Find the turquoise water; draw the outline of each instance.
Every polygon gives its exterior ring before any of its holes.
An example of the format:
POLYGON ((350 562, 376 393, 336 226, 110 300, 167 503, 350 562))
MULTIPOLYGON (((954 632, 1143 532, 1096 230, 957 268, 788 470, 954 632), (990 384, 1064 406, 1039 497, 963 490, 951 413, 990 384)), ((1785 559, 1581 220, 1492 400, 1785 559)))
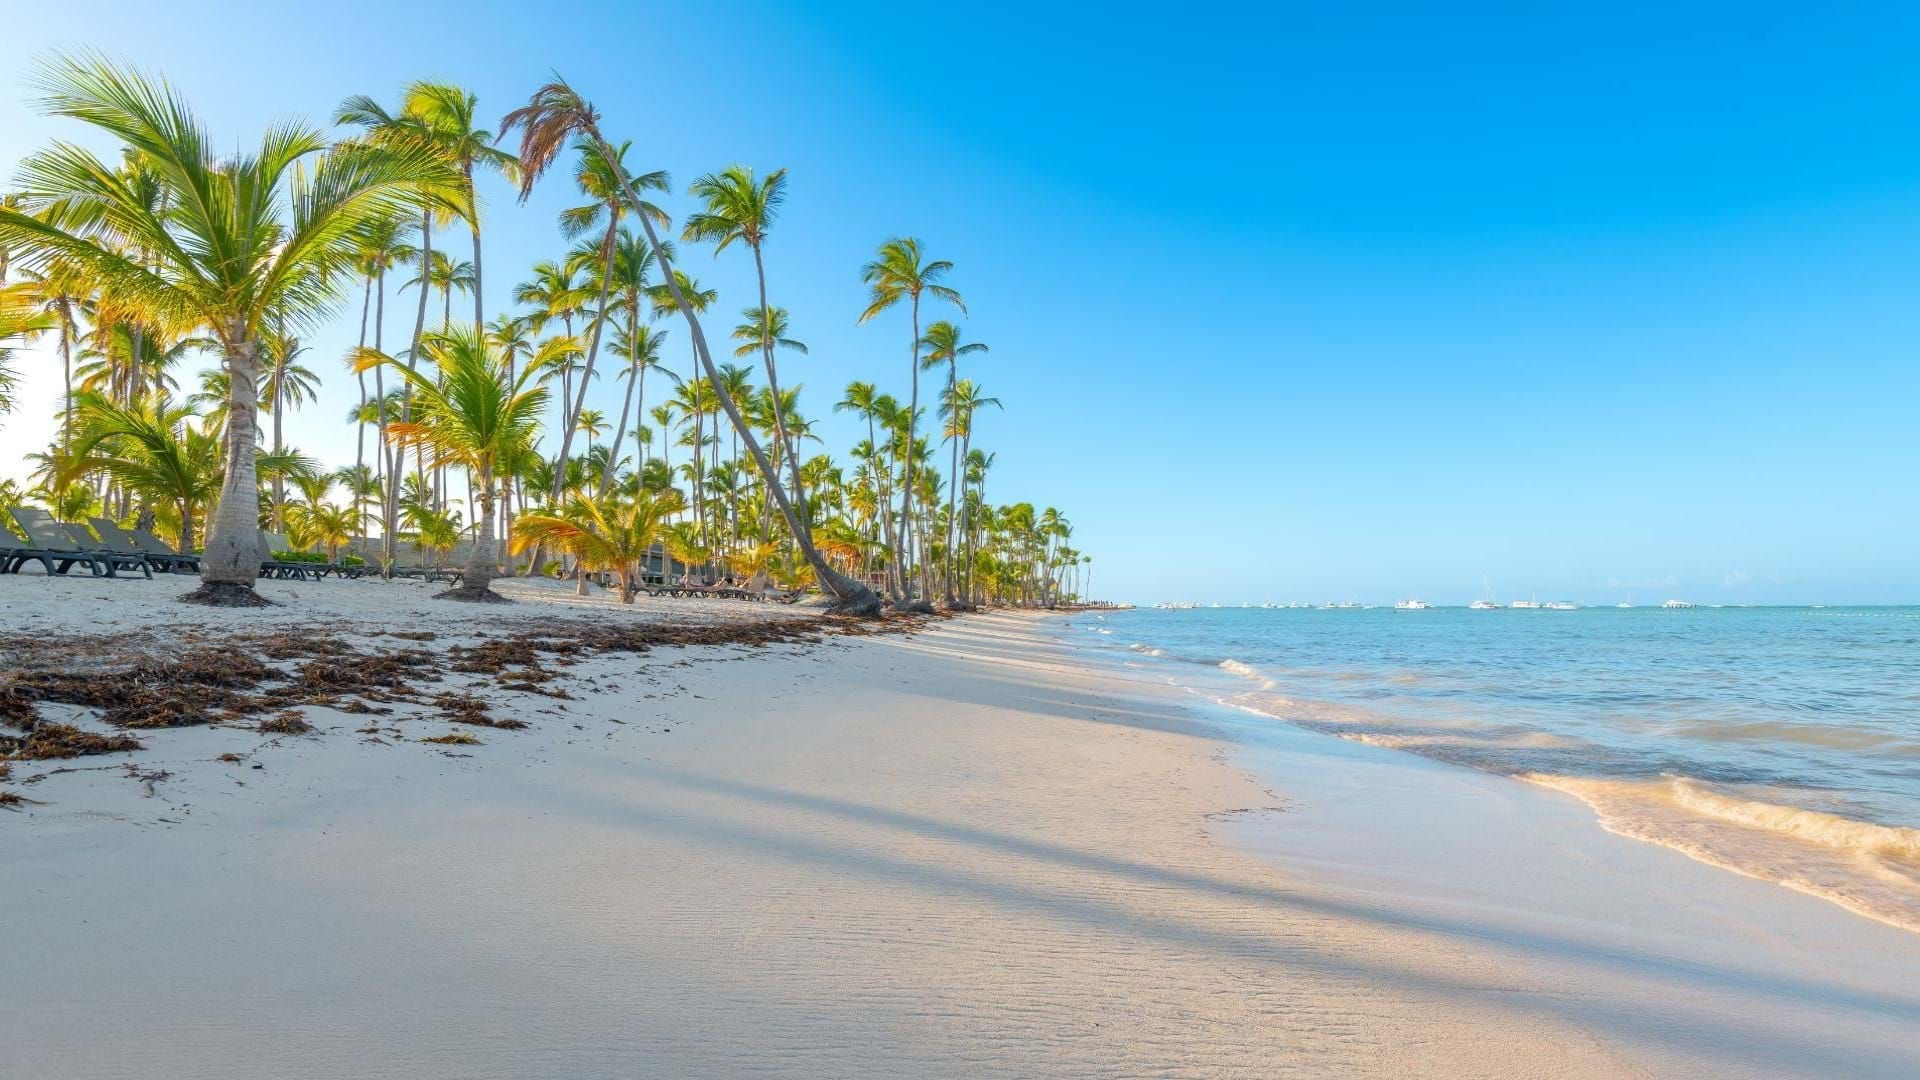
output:
POLYGON ((1531 610, 1254 609, 1140 610, 1074 617, 1072 633, 1081 643, 1233 706, 1333 734, 1557 787, 1592 804, 1606 826, 1751 875, 1772 878, 1903 926, 1920 924, 1920 607, 1531 610))

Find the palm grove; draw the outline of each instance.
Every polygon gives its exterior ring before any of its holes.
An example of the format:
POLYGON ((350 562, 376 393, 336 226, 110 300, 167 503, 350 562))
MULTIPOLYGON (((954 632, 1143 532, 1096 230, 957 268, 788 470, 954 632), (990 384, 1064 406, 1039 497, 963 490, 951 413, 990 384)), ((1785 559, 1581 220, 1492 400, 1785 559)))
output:
MULTIPOLYGON (((897 604, 1054 603, 1078 595, 1089 558, 1070 547, 1071 525, 1055 510, 986 500, 993 455, 973 443, 975 417, 1000 405, 968 371, 988 346, 967 340, 952 266, 907 237, 886 240, 861 272, 871 297, 856 319, 902 335, 909 357, 904 397, 855 381, 832 403, 867 433, 840 461, 821 451, 791 369, 807 352, 767 289, 767 266, 786 191, 786 173, 733 166, 695 179, 679 230, 656 203, 671 191, 669 175, 631 164, 632 145, 603 135, 598 113, 564 82, 549 83, 487 131, 473 95, 452 84, 416 82, 390 107, 369 96, 346 99, 334 118, 345 139, 297 123, 274 127, 250 154, 220 158, 191 110, 165 82, 95 57, 60 57, 39 70, 40 107, 118 140, 118 162, 61 141, 25 159, 0 208, 0 346, 44 340, 60 361, 66 406, 28 492, 0 484, 0 500, 39 499, 66 521, 97 513, 150 525, 188 550, 204 548, 198 602, 257 603, 261 527, 333 558, 355 536, 378 536, 388 566, 407 548, 440 556, 468 540, 464 582, 445 596, 490 600, 496 574, 606 570, 626 589, 653 551, 689 579, 721 574, 820 589, 839 611, 874 614, 882 590, 897 604), (510 290, 516 310, 487 316, 478 176, 500 174, 525 197, 552 172, 569 175, 579 200, 559 216, 567 251, 532 267, 510 290), (354 463, 327 470, 289 442, 289 419, 313 400, 321 379, 304 338, 344 310, 360 331, 341 371, 356 382, 354 463), (680 264, 680 245, 751 262, 757 288, 736 318, 680 264), (389 304, 412 316, 406 340, 385 339, 389 304), (184 391, 182 366, 209 353, 219 361, 184 391)), ((18 374, 0 347, 0 409, 10 408, 18 374)))

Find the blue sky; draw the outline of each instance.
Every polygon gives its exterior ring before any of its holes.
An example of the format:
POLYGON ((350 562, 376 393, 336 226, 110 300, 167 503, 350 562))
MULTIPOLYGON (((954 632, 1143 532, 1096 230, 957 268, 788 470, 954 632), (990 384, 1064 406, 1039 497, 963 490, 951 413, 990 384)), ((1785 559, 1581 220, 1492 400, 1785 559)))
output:
MULTIPOLYGON (((768 251, 770 288, 813 353, 784 367, 836 454, 858 436, 829 406, 853 377, 905 393, 908 333, 903 315, 860 326, 860 265, 887 235, 910 232, 956 265, 972 337, 994 346, 971 370, 1007 407, 981 422, 979 440, 998 454, 989 497, 1058 504, 1095 560, 1094 592, 1129 599, 1471 599, 1488 577, 1498 595, 1642 600, 1920 602, 1915 255, 1920 252, 1920 85, 1909 56, 1920 18, 1903 7, 1631 9, 1577 16, 1462 14, 1460 7, 1269 6, 1168 19, 1165 8, 1105 8, 1098 20, 1030 6, 541 4, 337 4, 283 15, 257 4, 89 4, 85 21, 41 4, 8 14, 9 58, 89 45, 166 72, 236 147, 286 114, 322 121, 341 97, 361 91, 392 102, 406 80, 427 75, 466 83, 496 117, 557 67, 596 102, 637 163, 674 173, 676 215, 693 176, 734 161, 792 170, 791 201, 768 251)), ((558 174, 523 208, 498 184, 488 200, 488 308, 497 310, 526 266, 564 250, 552 221, 573 196, 558 174)), ((353 324, 344 314, 310 358, 332 378, 323 400, 293 421, 293 441, 331 461, 351 460, 350 380, 336 373, 353 324)), ((58 366, 28 355, 29 401, 0 428, 0 461, 45 444, 58 366)), ((16 64, 0 98, 0 163, 77 127, 31 115, 16 64)), ((684 263, 734 312, 752 299, 748 261, 689 252, 684 263)), ((684 332, 675 333, 667 358, 684 364, 684 332)))

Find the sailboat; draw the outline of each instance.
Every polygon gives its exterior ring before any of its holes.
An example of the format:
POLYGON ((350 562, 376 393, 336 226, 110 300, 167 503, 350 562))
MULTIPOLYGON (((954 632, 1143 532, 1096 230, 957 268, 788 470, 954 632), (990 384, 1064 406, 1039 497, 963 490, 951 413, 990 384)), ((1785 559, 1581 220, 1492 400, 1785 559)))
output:
POLYGON ((1487 578, 1483 575, 1483 587, 1486 594, 1485 598, 1475 600, 1468 606, 1473 610, 1499 610, 1503 606, 1494 600, 1490 584, 1487 578))

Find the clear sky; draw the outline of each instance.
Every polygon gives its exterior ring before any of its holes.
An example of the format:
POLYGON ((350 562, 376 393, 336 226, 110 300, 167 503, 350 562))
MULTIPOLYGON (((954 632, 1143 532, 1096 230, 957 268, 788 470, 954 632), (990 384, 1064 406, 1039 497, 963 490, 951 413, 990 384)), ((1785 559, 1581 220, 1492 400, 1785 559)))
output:
MULTIPOLYGON (((857 269, 884 237, 909 232, 956 265, 972 337, 994 347, 971 370, 1007 407, 981 420, 978 442, 998 454, 988 497, 1058 505, 1094 559, 1093 592, 1133 600, 1469 600, 1488 578, 1501 599, 1920 602, 1920 280, 1920 77, 1912 63, 1920 12, 1911 6, 1597 5, 1581 16, 1463 14, 1463 6, 1257 5, 1241 11, 1107 5, 1096 16, 1033 5, 493 4, 112 4, 10 7, 0 68, 0 164, 78 126, 34 116, 25 104, 24 60, 60 46, 92 46, 167 73, 236 148, 281 115, 324 120, 342 96, 365 92, 389 103, 416 76, 458 80, 497 118, 557 67, 601 108, 609 134, 635 140, 632 162, 673 172, 675 215, 695 174, 733 162, 792 170, 790 202, 768 251, 770 289, 813 354, 784 366, 837 456, 859 436, 830 406, 850 378, 873 379, 904 397, 909 336, 904 315, 855 326, 865 296, 857 269)), ((487 304, 497 311, 529 265, 563 251, 553 217, 574 195, 558 174, 523 208, 496 182, 488 195, 487 304)), ((351 383, 339 363, 355 325, 344 313, 309 358, 329 379, 321 401, 293 419, 290 439, 332 464, 352 460, 351 383)), ((0 427, 0 462, 46 444, 59 375, 44 351, 17 359, 30 381, 23 408, 0 427)), ((697 252, 684 259, 730 315, 752 300, 749 261, 697 252)), ((666 355, 683 366, 684 331, 676 329, 666 355)), ((411 327, 390 304, 389 339, 411 327)))

